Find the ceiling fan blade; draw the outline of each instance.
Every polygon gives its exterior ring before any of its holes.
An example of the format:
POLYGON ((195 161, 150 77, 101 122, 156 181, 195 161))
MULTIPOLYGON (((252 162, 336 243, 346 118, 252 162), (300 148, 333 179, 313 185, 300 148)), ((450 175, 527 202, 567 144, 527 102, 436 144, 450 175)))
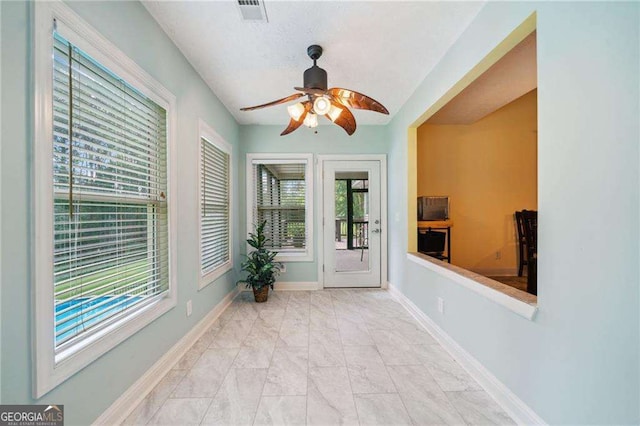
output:
POLYGON ((260 105, 249 107, 242 108, 239 110, 244 111, 249 111, 276 105, 289 102, 297 99, 305 95, 301 94, 301 93, 297 93, 281 99, 275 101, 260 105))
POLYGON ((320 96, 324 95, 328 92, 327 91, 320 89, 308 88, 298 87, 294 87, 294 89, 308 95, 313 95, 320 96))
POLYGON ((355 118, 351 112, 347 107, 336 101, 331 101, 332 107, 339 108, 341 111, 340 115, 333 121, 328 113, 326 116, 327 118, 332 121, 337 125, 341 127, 346 131, 348 135, 352 135, 356 129, 356 122, 355 118))
POLYGON ((298 129, 302 125, 307 114, 311 109, 312 104, 308 101, 303 102, 305 109, 297 121, 291 118, 288 127, 280 135, 283 136, 288 134, 298 129))
POLYGON ((358 109, 369 110, 388 115, 389 111, 379 102, 365 95, 348 89, 338 88, 331 88, 326 91, 339 102, 347 106, 358 109))

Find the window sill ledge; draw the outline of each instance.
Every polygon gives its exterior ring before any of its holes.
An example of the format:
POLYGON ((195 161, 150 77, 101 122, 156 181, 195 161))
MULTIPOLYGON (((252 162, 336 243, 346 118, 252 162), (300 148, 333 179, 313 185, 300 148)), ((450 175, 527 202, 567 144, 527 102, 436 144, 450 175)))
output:
POLYGON ((288 263, 295 262, 312 262, 314 259, 312 253, 304 253, 278 253, 273 261, 278 262, 288 263))
POLYGON ((499 282, 475 273, 420 253, 407 253, 408 260, 440 274, 502 306, 523 317, 529 320, 533 320, 537 311, 537 297, 525 292, 506 285, 499 282))

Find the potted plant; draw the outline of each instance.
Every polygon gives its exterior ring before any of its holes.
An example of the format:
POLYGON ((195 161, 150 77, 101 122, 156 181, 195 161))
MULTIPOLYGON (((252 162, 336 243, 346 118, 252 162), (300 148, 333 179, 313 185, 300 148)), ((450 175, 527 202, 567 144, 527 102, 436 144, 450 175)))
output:
POLYGON ((264 233, 264 229, 266 225, 266 220, 255 227, 255 233, 250 233, 247 243, 255 249, 246 255, 246 259, 241 266, 242 271, 248 272, 247 277, 243 280, 238 281, 238 284, 243 283, 249 288, 253 289, 255 300, 258 303, 267 302, 269 287, 273 288, 277 276, 280 272, 280 264, 273 261, 278 252, 273 252, 264 247, 269 240, 264 233))

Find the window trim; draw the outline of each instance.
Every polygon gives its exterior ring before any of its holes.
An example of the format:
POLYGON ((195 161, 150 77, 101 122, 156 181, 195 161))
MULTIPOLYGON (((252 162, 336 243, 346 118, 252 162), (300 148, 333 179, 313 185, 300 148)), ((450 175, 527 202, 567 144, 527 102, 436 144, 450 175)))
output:
POLYGON ((233 178, 233 147, 227 142, 209 125, 201 119, 199 119, 198 160, 198 209, 197 213, 198 233, 199 273, 198 290, 202 290, 221 276, 233 268, 233 178), (228 154, 229 158, 228 195, 229 193, 229 215, 228 219, 229 245, 228 250, 229 260, 203 275, 201 260, 202 260, 202 236, 201 229, 202 191, 202 172, 201 168, 202 158, 202 151, 201 147, 202 139, 204 139, 215 147, 228 154))
MULTIPOLYGON (((246 158, 246 191, 247 221, 246 236, 253 230, 254 219, 255 191, 255 186, 253 180, 253 161, 264 161, 265 163, 290 162, 306 162, 305 169, 305 233, 307 236, 305 243, 305 250, 298 253, 292 252, 277 255, 275 260, 281 262, 310 262, 314 260, 314 213, 313 209, 314 193, 313 183, 314 185, 313 170, 314 158, 313 154, 307 154, 303 153, 299 154, 263 153, 247 153, 246 158)), ((247 244, 247 252, 251 251, 251 247, 247 244)))
POLYGON ((39 398, 156 319, 174 307, 177 303, 176 252, 177 203, 173 199, 176 189, 176 97, 60 0, 49 2, 36 2, 32 10, 33 34, 34 91, 33 188, 31 204, 34 208, 32 217, 34 233, 31 256, 33 268, 32 297, 32 338, 33 398, 39 398), (167 112, 167 178, 169 289, 166 296, 110 326, 56 357, 54 345, 53 266, 53 197, 52 128, 53 22, 55 18, 60 33, 99 62, 164 108, 167 112))

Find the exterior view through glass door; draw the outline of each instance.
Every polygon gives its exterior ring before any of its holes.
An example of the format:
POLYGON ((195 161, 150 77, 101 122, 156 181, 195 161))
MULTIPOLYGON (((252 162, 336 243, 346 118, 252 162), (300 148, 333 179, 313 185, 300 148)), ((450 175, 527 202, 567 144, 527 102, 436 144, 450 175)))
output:
POLYGON ((324 249, 324 287, 381 287, 381 254, 380 161, 340 161, 324 161, 323 179, 324 249))

